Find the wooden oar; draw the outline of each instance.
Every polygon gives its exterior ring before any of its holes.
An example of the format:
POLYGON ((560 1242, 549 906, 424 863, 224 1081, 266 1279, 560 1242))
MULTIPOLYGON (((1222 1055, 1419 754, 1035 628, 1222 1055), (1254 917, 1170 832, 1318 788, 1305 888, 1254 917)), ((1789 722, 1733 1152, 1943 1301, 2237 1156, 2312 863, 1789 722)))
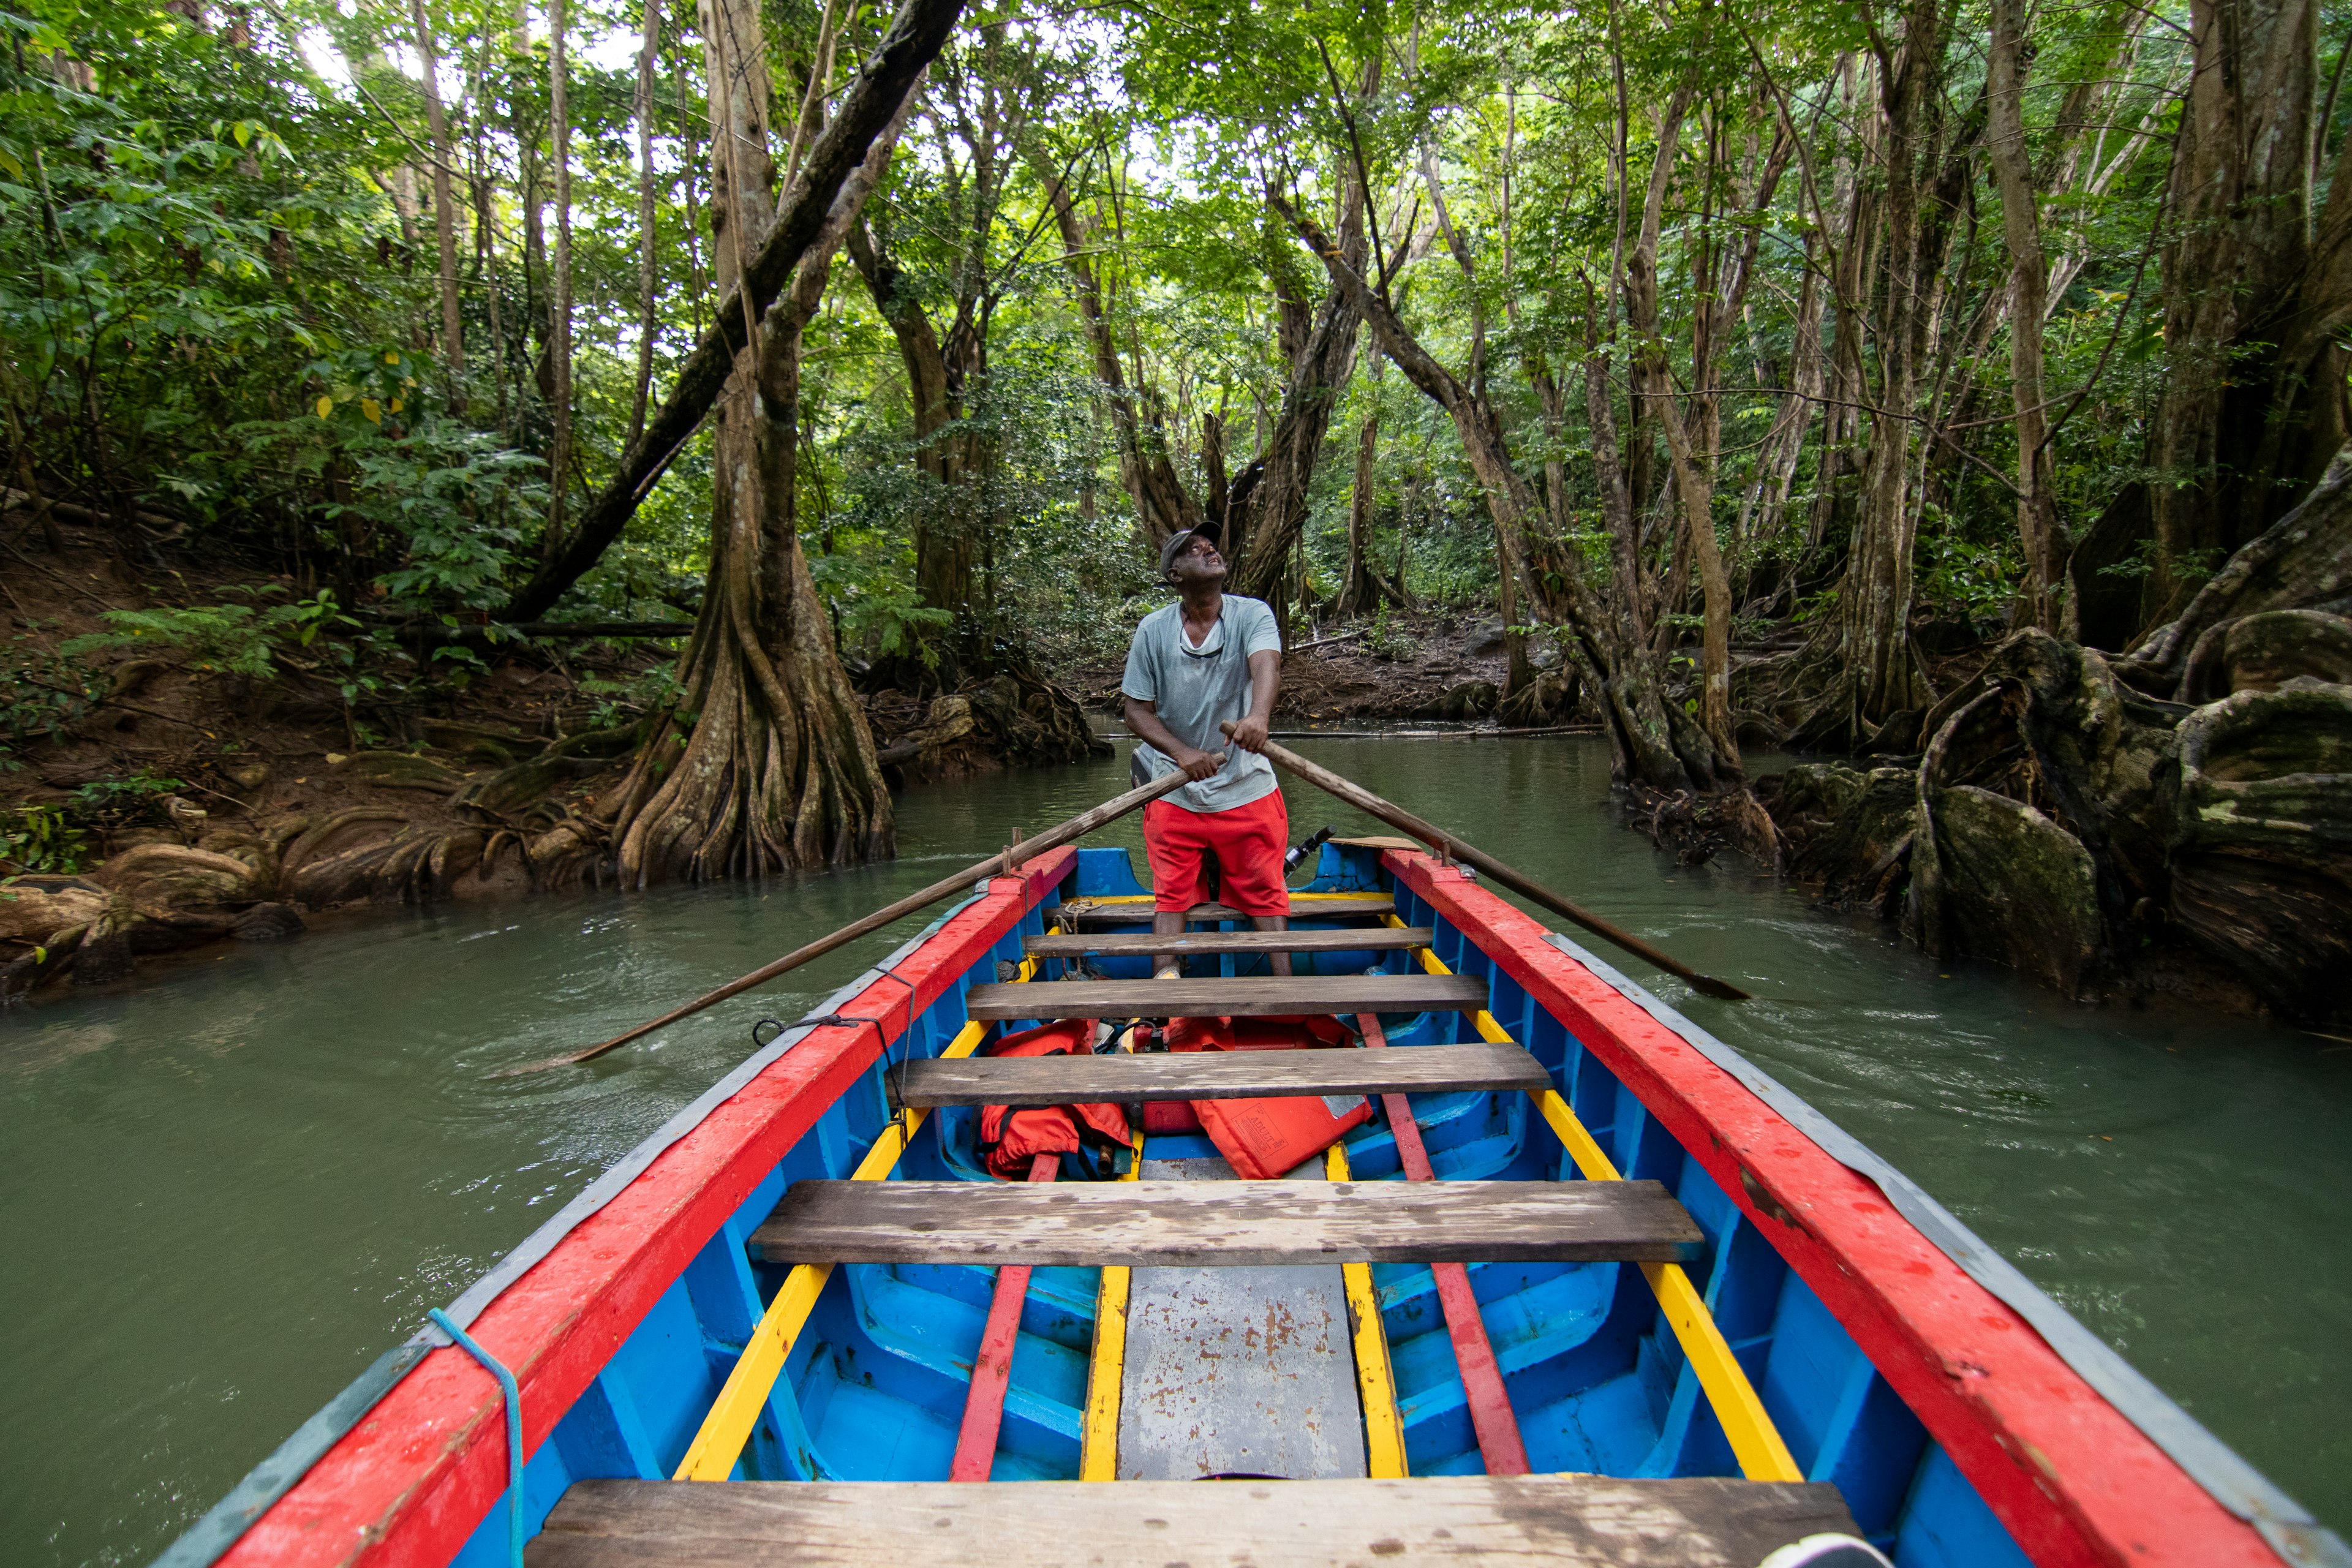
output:
POLYGON ((978 879, 1009 872, 1019 864, 1073 841, 1190 782, 1182 773, 1172 773, 1101 804, 1040 836, 1020 841, 1000 854, 922 889, 656 1018, 588 1049, 491 1073, 490 1078, 513 1077, 585 1062, 782 974, 942 899, 967 889, 978 879))
MULTIPOLYGON (((1499 883, 1571 921, 1591 933, 1685 981, 1703 994, 1727 1000, 1748 1000, 1751 994, 1729 983, 1698 973, 1630 933, 1596 916, 1497 859, 1345 778, 1302 757, 1270 740, 1262 746, 1263 754, 1297 776, 1375 817, 1479 869, 1499 883)), ((1234 725, 1221 726, 1230 737, 1234 725)))

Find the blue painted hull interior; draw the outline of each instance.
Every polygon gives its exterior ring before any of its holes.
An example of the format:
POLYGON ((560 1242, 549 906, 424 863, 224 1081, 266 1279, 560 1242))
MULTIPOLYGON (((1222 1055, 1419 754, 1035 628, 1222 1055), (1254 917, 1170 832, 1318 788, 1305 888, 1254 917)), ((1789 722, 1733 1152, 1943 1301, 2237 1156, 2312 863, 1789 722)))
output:
MULTIPOLYGON (((1819 1299, 1629 1089, 1434 910, 1381 871, 1374 850, 1327 845, 1311 891, 1389 890, 1407 923, 1436 927, 1435 953, 1454 971, 1489 978, 1495 1017, 1530 1050, 1624 1174, 1664 1182, 1706 1234, 1707 1256, 1689 1271, 1808 1478, 1836 1482, 1862 1529, 1903 1568, 1996 1568, 2028 1561, 1999 1521, 1819 1299)), ((883 1073, 902 1054, 937 1055, 964 1024, 961 986, 937 1002, 761 1184, 631 1336, 526 1467, 525 1516, 534 1531, 570 1484, 586 1479, 670 1476, 786 1268, 751 1261, 746 1242, 793 1179, 847 1176, 890 1119, 883 1073)), ((982 1268, 846 1265, 835 1268, 735 1474, 745 1479, 944 1480, 994 1279, 982 1268)), ((1633 1477, 1738 1476, 1729 1447, 1654 1300, 1633 1267, 1601 1263, 1473 1265, 1470 1276, 1534 1468, 1633 1477)), ((1098 1270, 1038 1268, 1022 1313, 992 1479, 1074 1479, 1077 1476, 1098 1270)), ((1477 1474, 1482 1468, 1461 1379, 1427 1266, 1373 1267, 1412 1475, 1477 1474)), ((1561 1143, 1523 1095, 1458 1093, 1417 1097, 1413 1105, 1441 1179, 1580 1180, 1561 1143)), ((977 1111, 939 1112, 900 1165, 908 1178, 984 1180, 975 1151, 977 1111)), ((1143 893, 1126 850, 1083 849, 1064 898, 1143 893)), ((1347 1158, 1359 1180, 1402 1179, 1393 1137, 1377 1121, 1347 1136, 1347 1158)), ((1475 1038, 1468 1018, 1450 1013, 1387 1020, 1397 1047, 1475 1038)), ((504 1504, 487 1516, 457 1560, 471 1568, 499 1568, 508 1553, 504 1504)), ((1053 917, 1050 898, 966 977, 985 982, 1053 917)), ((1316 973, 1403 972, 1408 953, 1316 953, 1316 973)), ((1154 1159, 1214 1153, 1204 1137, 1153 1137, 1154 1159)), ((1109 977, 1141 976, 1148 959, 1089 959, 1109 977)), ((1252 973, 1264 958, 1226 956, 1201 973, 1252 973)))

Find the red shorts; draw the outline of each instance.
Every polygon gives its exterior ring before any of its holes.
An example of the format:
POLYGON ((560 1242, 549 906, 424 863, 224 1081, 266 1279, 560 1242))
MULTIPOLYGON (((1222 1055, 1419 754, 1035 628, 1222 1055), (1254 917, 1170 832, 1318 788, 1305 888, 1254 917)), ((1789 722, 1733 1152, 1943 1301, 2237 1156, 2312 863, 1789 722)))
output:
POLYGON ((1284 862, 1290 830, 1283 793, 1276 790, 1247 805, 1214 813, 1196 813, 1162 799, 1145 806, 1144 834, 1158 911, 1181 911, 1205 900, 1201 882, 1202 850, 1215 854, 1221 870, 1221 901, 1249 915, 1272 916, 1288 914, 1284 862))

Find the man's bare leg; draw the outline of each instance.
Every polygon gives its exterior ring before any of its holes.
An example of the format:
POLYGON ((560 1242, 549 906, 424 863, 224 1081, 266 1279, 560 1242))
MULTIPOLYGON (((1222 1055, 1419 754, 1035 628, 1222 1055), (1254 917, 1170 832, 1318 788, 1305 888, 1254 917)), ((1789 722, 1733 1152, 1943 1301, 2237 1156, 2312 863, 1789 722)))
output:
MULTIPOLYGON (((1290 977, 1293 973, 1291 953, 1286 952, 1269 954, 1269 964, 1272 974, 1281 977, 1290 977)), ((1287 931, 1287 916, 1253 916, 1252 921, 1254 928, 1261 931, 1287 931)))
MULTIPOLYGON (((1180 935, 1186 931, 1187 920, 1186 911, 1154 910, 1152 931, 1155 936, 1180 935)), ((1176 953, 1155 954, 1154 979, 1178 979, 1181 973, 1181 958, 1176 953)))

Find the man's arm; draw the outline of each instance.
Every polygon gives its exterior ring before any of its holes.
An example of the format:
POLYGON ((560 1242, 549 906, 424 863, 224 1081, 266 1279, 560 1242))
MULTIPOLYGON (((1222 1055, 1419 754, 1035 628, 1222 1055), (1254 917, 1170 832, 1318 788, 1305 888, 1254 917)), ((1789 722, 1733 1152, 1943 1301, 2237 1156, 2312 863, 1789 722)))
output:
POLYGON ((1169 756, 1188 777, 1198 783, 1214 776, 1223 764, 1219 754, 1197 750, 1180 742, 1157 715, 1156 703, 1123 694, 1123 719, 1129 731, 1169 756))
POLYGON ((1268 738, 1270 721, 1279 688, 1282 654, 1278 649, 1268 649, 1251 655, 1248 663, 1252 684, 1252 700, 1249 713, 1235 724, 1231 739, 1237 744, 1253 752, 1260 752, 1268 738))

